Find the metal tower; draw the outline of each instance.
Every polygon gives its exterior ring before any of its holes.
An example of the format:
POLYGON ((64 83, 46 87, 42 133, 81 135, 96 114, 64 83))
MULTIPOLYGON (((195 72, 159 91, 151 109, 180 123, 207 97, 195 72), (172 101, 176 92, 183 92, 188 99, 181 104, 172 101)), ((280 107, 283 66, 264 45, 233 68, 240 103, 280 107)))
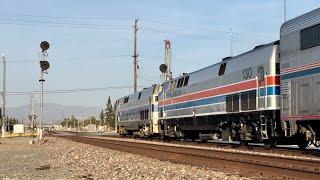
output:
POLYGON ((165 53, 164 58, 165 62, 164 62, 167 66, 167 70, 165 74, 164 72, 164 80, 166 81, 172 79, 172 72, 171 51, 171 42, 168 40, 164 40, 165 48, 165 53))

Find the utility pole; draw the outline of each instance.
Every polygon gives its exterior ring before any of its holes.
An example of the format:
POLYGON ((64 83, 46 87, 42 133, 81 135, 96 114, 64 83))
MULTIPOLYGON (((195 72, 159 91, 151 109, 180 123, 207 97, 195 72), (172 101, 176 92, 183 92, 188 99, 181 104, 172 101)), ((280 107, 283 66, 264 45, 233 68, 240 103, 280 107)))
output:
POLYGON ((230 55, 232 58, 233 54, 233 39, 234 37, 233 32, 231 27, 229 32, 230 36, 230 55))
POLYGON ((35 113, 34 98, 33 94, 31 94, 30 99, 31 112, 30 116, 31 120, 30 118, 31 122, 31 129, 34 130, 35 124, 35 122, 34 122, 36 118, 35 113))
POLYGON ((3 91, 2 93, 3 103, 2 120, 2 138, 4 138, 6 131, 5 127, 6 115, 6 63, 5 54, 0 55, 2 56, 3 64, 3 91))
POLYGON ((137 33, 138 29, 137 25, 138 19, 136 19, 135 22, 134 27, 133 25, 134 31, 134 42, 133 53, 132 58, 133 56, 134 72, 134 93, 138 92, 137 91, 138 77, 138 63, 137 58, 139 55, 137 53, 137 33))
POLYGON ((287 12, 286 7, 286 0, 283 1, 284 5, 284 22, 286 22, 286 10, 287 12))

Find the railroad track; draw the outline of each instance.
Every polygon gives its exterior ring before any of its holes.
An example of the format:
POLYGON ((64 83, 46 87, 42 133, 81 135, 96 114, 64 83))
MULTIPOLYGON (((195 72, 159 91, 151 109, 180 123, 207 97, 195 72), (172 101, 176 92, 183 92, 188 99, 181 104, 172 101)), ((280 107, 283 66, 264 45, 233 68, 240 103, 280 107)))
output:
POLYGON ((148 157, 171 161, 177 163, 191 164, 192 165, 208 167, 221 170, 230 170, 234 172, 240 172, 245 175, 249 176, 260 175, 275 178, 286 178, 309 179, 320 179, 320 160, 309 158, 289 157, 278 155, 267 154, 265 153, 249 152, 226 150, 220 150, 201 147, 179 145, 179 144, 160 143, 160 144, 153 142, 143 141, 133 141, 116 138, 96 137, 90 137, 73 135, 69 135, 60 136, 60 137, 67 138, 74 141, 121 151, 148 156, 148 157))

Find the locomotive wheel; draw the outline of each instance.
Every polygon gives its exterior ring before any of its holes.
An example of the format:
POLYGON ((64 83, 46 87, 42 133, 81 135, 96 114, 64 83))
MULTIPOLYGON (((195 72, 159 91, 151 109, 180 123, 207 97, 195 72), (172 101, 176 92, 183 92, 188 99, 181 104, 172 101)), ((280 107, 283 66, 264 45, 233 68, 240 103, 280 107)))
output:
POLYGON ((248 144, 249 142, 245 140, 240 140, 239 142, 241 146, 248 146, 248 144))
POLYGON ((299 142, 298 140, 298 144, 297 144, 300 149, 304 149, 312 144, 311 143, 311 142, 307 140, 302 140, 302 138, 299 142))
POLYGON ((310 141, 306 139, 306 135, 304 134, 299 134, 297 138, 297 144, 300 149, 304 149, 309 146, 311 145, 311 141, 310 141))
POLYGON ((269 140, 264 140, 263 144, 264 142, 264 147, 267 148, 271 148, 276 147, 277 143, 276 141, 272 139, 267 139, 269 140))

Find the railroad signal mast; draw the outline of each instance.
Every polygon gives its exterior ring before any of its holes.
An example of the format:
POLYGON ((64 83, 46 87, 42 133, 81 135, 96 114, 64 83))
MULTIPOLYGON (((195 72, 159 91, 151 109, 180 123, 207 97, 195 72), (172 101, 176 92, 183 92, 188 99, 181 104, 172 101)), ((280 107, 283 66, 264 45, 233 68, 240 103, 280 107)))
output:
POLYGON ((47 51, 49 49, 50 45, 47 41, 42 41, 44 42, 41 42, 40 46, 42 50, 41 55, 40 65, 41 71, 40 77, 39 81, 41 86, 40 103, 40 123, 39 136, 39 140, 41 140, 43 135, 42 126, 42 124, 44 120, 44 84, 45 79, 44 78, 44 73, 48 74, 47 73, 48 68, 49 70, 50 65, 46 58, 48 56, 47 51))

